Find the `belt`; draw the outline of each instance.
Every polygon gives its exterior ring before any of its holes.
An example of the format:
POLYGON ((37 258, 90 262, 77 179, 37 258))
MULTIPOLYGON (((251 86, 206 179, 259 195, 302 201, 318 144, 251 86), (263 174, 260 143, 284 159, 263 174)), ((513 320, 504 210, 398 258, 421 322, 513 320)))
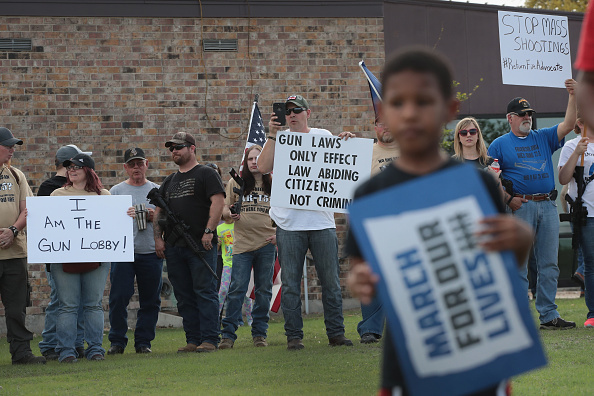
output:
POLYGON ((536 202, 541 201, 548 200, 550 199, 550 195, 549 193, 546 193, 542 194, 536 194, 530 195, 516 194, 513 196, 523 198, 527 200, 531 200, 536 202))

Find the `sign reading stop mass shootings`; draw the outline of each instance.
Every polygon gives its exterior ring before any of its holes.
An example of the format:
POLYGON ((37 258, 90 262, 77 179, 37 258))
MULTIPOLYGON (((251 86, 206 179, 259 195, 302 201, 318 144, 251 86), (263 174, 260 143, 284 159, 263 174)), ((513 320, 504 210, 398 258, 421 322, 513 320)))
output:
POLYGON ((511 252, 486 252, 481 249, 473 235, 481 218, 496 213, 493 203, 476 169, 469 165, 460 165, 364 197, 353 202, 349 209, 350 224, 365 259, 379 276, 378 290, 407 387, 412 395, 459 395, 472 393, 495 385, 502 380, 546 364, 545 358, 529 308, 526 288, 522 286, 514 256, 511 252), (439 194, 427 194, 423 191, 439 191, 439 194))
POLYGON ((300 209, 346 213, 346 207, 351 202, 355 188, 359 181, 370 177, 373 145, 372 139, 352 138, 345 140, 334 136, 311 133, 295 133, 286 131, 278 133, 275 147, 274 170, 271 198, 271 206, 300 209))
POLYGON ((134 262, 133 219, 126 214, 128 208, 132 206, 132 196, 71 196, 27 197, 27 250, 29 263, 72 263, 95 262, 134 262))
POLYGON ((502 76, 503 84, 563 88, 565 80, 571 78, 571 62, 568 20, 567 16, 559 16, 501 11, 498 12, 502 76))

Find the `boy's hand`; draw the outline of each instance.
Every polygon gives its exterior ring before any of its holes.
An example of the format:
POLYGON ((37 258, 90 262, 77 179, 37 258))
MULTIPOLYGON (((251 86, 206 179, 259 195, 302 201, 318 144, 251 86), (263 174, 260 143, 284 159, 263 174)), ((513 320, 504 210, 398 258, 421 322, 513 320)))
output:
POLYGON ((481 230, 475 233, 475 236, 479 238, 481 247, 488 251, 499 251, 510 250, 514 252, 519 265, 522 265, 527 257, 534 239, 534 233, 531 227, 523 221, 509 215, 500 214, 500 215, 489 217, 484 219, 479 223, 483 226, 481 230))
POLYGON ((353 296, 359 298, 363 304, 369 304, 375 294, 375 284, 379 281, 379 277, 371 271, 370 267, 363 259, 351 257, 352 266, 347 279, 347 285, 353 296))

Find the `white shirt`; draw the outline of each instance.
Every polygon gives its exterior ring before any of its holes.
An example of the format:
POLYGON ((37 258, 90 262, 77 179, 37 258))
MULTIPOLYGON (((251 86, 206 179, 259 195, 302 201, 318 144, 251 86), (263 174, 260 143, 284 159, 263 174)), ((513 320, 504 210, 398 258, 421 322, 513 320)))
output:
MULTIPOLYGON (((569 158, 575 150, 575 149, 581 138, 580 136, 565 143, 561 152, 558 166, 560 168, 566 164, 569 158)), ((588 143, 587 150, 584 156, 584 178, 587 178, 594 173, 594 143, 588 143)), ((587 186, 582 198, 588 211, 588 217, 594 217, 594 181, 587 186)), ((568 193, 574 200, 577 196, 577 184, 574 178, 572 177, 569 183, 569 188, 568 193)), ((580 165, 580 159, 576 165, 580 165)))

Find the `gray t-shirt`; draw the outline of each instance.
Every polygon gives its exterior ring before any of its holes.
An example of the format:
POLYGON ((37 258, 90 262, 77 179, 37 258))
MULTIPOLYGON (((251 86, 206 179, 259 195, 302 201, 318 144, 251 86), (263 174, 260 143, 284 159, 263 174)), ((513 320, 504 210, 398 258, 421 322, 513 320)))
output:
MULTIPOLYGON (((152 188, 159 188, 159 185, 148 180, 143 186, 132 186, 124 182, 119 183, 111 188, 110 193, 113 195, 131 195, 133 205, 144 203, 147 208, 155 208, 155 206, 150 204, 147 195, 152 188)), ((153 232, 153 222, 147 222, 147 230, 138 231, 136 220, 134 222, 134 243, 135 253, 144 254, 155 253, 155 246, 153 232)))

